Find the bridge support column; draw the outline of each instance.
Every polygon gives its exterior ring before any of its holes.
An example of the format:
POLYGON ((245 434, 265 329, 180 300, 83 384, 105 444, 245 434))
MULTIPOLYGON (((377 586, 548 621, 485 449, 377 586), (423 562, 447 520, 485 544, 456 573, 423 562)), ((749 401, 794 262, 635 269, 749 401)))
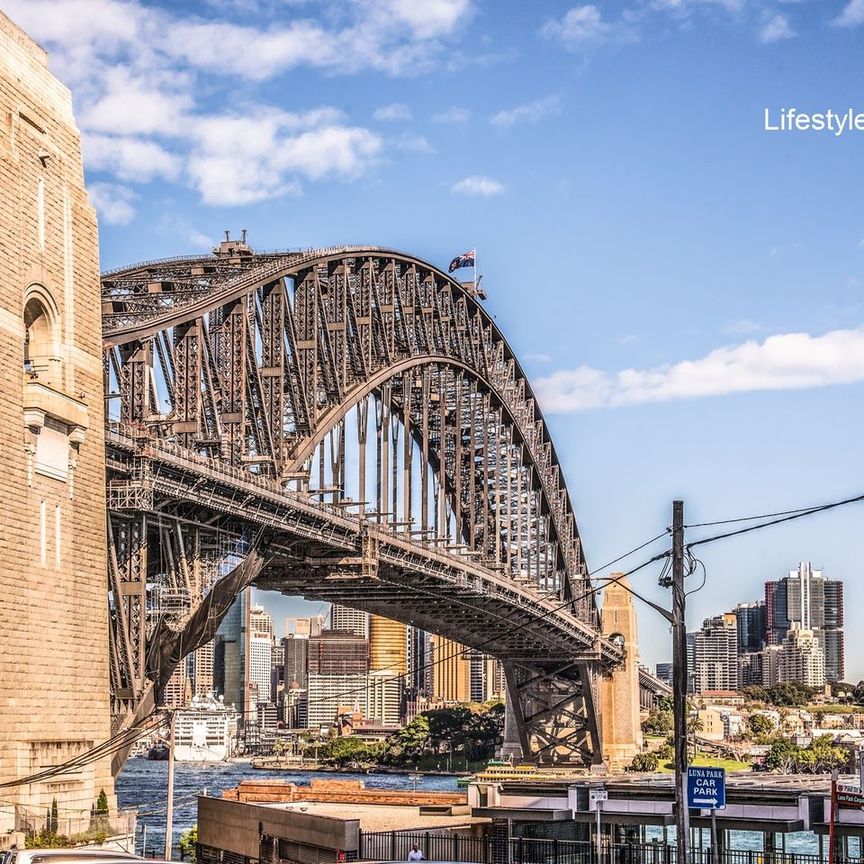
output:
POLYGON ((604 590, 601 620, 603 635, 623 645, 626 654, 625 661, 603 677, 600 687, 600 704, 602 720, 603 750, 605 760, 613 771, 620 771, 630 764, 642 747, 636 613, 632 594, 627 590, 629 583, 625 577, 616 582, 610 582, 604 590))
POLYGON ((509 710, 505 715, 505 739, 503 753, 515 752, 517 745, 523 761, 544 765, 573 765, 599 767, 602 763, 599 721, 595 708, 594 677, 588 662, 566 659, 558 661, 504 661, 509 710), (510 715, 510 730, 506 727, 510 715))

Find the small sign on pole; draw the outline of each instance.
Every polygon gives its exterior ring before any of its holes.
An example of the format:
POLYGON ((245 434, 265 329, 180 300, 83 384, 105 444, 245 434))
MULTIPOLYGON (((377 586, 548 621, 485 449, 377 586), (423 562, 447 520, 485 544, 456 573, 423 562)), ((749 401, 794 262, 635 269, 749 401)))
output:
POLYGON ((594 803, 608 800, 608 791, 604 788, 589 788, 589 802, 594 803))
POLYGON ((716 810, 726 808, 725 769, 721 768, 688 766, 687 773, 687 807, 692 808, 716 810))

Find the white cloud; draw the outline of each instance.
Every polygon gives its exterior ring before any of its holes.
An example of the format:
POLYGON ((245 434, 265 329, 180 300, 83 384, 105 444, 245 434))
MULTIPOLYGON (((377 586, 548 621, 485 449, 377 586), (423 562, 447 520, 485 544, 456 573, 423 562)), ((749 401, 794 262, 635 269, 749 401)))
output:
POLYGON ((759 40, 767 45, 788 39, 793 38, 797 35, 792 28, 786 16, 778 13, 771 16, 762 27, 759 32, 759 40))
POLYGON ((85 134, 83 141, 85 162, 89 169, 106 172, 124 181, 137 182, 146 182, 156 178, 175 179, 180 173, 181 159, 153 141, 140 138, 99 134, 85 134))
POLYGON ((593 3, 572 7, 560 20, 549 20, 541 30, 542 35, 560 40, 568 49, 575 52, 603 42, 609 34, 611 29, 610 25, 602 20, 601 10, 593 3))
POLYGON ((257 108, 244 115, 226 115, 202 118, 194 127, 195 145, 189 158, 188 173, 205 203, 217 205, 243 205, 279 196, 301 194, 300 178, 315 180, 333 177, 352 179, 363 173, 381 152, 383 141, 365 128, 345 126, 338 122, 339 114, 331 109, 319 109, 300 115, 269 108, 257 108))
POLYGON ((433 116, 432 120, 437 123, 459 125, 467 123, 471 113, 468 109, 454 106, 433 116))
POLYGON ((119 184, 103 183, 90 183, 88 187, 88 194, 91 202, 97 211, 100 221, 110 225, 125 225, 131 222, 135 215, 135 210, 132 202, 136 196, 132 190, 119 184))
POLYGON ((841 13, 832 23, 836 26, 843 27, 855 27, 864 23, 864 0, 850 0, 841 13))
POLYGON ((831 331, 821 336, 812 336, 806 333, 775 334, 761 342, 752 341, 717 349, 700 359, 641 370, 631 369, 610 373, 584 366, 571 370, 560 370, 536 381, 535 390, 545 410, 564 413, 591 409, 758 391, 812 388, 864 381, 864 328, 831 331))
POLYGON ((411 112, 408 106, 398 102, 377 108, 372 115, 374 120, 386 122, 410 120, 412 116, 411 112))
POLYGON ((491 178, 483 176, 476 175, 467 177, 455 183, 451 187, 451 192, 468 196, 489 197, 504 193, 506 187, 500 182, 491 178))
POLYGON ((372 0, 369 4, 380 9, 384 16, 392 18, 410 27, 416 38, 431 38, 449 34, 460 23, 468 18, 471 7, 471 0, 372 0))
POLYGON ((522 123, 536 123, 545 117, 560 113, 560 98, 556 95, 552 95, 507 110, 503 110, 494 115, 491 121, 494 126, 509 127, 522 123))

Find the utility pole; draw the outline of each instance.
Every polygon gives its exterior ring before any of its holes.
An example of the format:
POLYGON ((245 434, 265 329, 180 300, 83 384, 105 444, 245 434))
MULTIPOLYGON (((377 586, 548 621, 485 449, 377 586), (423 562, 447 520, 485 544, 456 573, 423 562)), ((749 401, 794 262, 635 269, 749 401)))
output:
POLYGON ((175 734, 176 714, 173 709, 170 713, 169 756, 168 762, 166 819, 165 848, 164 860, 172 861, 173 845, 173 821, 174 787, 175 747, 175 734))
POLYGON ((687 780, 687 693, 688 689, 684 575, 684 502, 676 499, 673 503, 672 526, 672 595, 673 683, 674 747, 675 755, 674 766, 677 861, 681 864, 690 861, 688 850, 689 844, 689 812, 687 808, 686 784, 687 780))

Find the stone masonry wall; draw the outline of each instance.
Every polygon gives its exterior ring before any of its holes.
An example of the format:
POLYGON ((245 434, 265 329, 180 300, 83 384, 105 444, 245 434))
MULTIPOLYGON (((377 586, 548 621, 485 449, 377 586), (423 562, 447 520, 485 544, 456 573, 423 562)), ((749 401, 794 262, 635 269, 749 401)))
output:
MULTIPOLYGON (((84 186, 80 142, 68 90, 49 72, 45 53, 0 12, 0 509, 0 782, 30 774, 66 760, 110 737, 102 367, 97 225, 84 186), (24 368, 25 304, 45 311, 38 326, 48 326, 49 344, 36 363, 24 368)), ((0 790, 0 833, 10 828, 8 802, 21 804, 38 829, 53 799, 57 798, 61 831, 75 830, 78 815, 84 824, 101 788, 114 800, 109 760, 104 759, 73 773, 23 787, 0 790)))

